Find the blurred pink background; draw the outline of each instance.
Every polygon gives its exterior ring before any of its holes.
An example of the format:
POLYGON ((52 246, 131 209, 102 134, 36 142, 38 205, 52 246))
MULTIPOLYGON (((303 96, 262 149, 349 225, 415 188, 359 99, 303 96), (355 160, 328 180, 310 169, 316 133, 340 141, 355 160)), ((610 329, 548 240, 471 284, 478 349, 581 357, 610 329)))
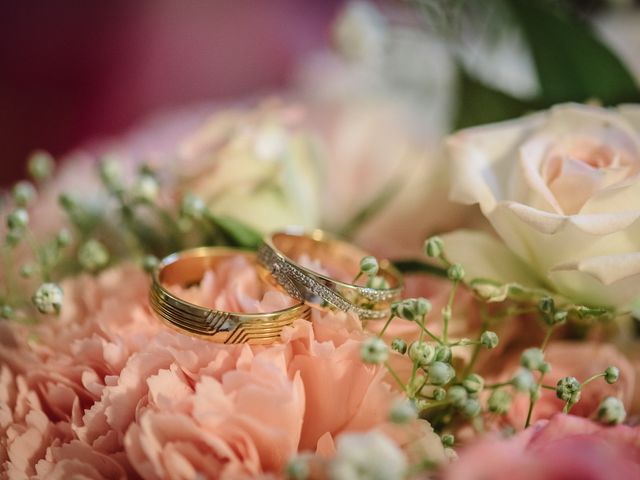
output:
POLYGON ((209 2, 194 0, 111 0, 107 2, 49 0, 45 2, 28 1, 4 2, 0 5, 0 117, 1 186, 6 186, 24 176, 25 157, 35 148, 44 148, 57 156, 96 136, 118 134, 153 112, 202 100, 236 96, 270 90, 286 85, 294 66, 307 54, 326 45, 328 41, 328 28, 341 3, 337 0, 217 0, 209 2))

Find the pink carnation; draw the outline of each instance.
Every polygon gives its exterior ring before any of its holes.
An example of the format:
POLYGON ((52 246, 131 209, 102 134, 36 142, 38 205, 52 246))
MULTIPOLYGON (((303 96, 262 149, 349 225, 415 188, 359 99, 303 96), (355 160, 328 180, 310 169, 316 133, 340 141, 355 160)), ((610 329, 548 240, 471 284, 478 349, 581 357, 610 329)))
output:
POLYGON ((548 421, 544 420, 509 439, 502 439, 495 436, 488 436, 462 450, 459 460, 446 469, 445 479, 480 480, 484 479, 501 480, 556 480, 569 479, 592 480, 627 479, 640 478, 640 427, 633 428, 626 426, 604 427, 589 420, 574 416, 557 414, 548 421))
MULTIPOLYGON (((362 363, 359 356, 360 342, 364 335, 358 320, 350 315, 314 312, 313 323, 300 319, 283 332, 283 342, 270 346, 218 345, 172 332, 152 315, 147 304, 148 277, 132 265, 123 265, 93 277, 84 275, 64 281, 65 301, 60 318, 45 318, 37 327, 5 326, 1 332, 0 413, 2 471, 16 479, 35 475, 61 479, 83 474, 88 478, 138 476, 146 478, 193 478, 198 472, 210 477, 234 478, 281 472, 288 458, 300 450, 331 452, 334 439, 345 431, 362 431, 385 426, 390 403, 396 394, 384 380, 385 370, 362 363)), ((246 309, 256 307, 246 298, 255 292, 250 283, 255 280, 242 262, 230 262, 221 294, 224 301, 246 309), (245 278, 246 285, 234 284, 233 279, 245 278)), ((270 302, 288 302, 284 295, 267 290, 259 303, 266 309, 270 302)), ((205 282, 188 293, 205 304, 211 285, 205 282)))

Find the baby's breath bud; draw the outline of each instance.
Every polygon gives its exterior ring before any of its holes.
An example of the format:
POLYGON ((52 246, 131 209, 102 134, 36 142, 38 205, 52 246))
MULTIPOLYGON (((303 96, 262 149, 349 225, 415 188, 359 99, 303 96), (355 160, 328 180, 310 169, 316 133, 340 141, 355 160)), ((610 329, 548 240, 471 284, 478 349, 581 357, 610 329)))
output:
POLYGON ((31 264, 24 264, 20 269, 20 275, 24 278, 29 278, 33 275, 34 271, 35 270, 33 265, 31 264))
POLYGON ((28 171, 31 177, 38 182, 42 182, 50 177, 53 171, 55 164, 53 157, 47 152, 39 149, 31 154, 28 160, 28 171))
POLYGON ((451 447, 455 444, 455 439, 454 435, 450 434, 446 434, 442 435, 441 439, 443 446, 447 447, 451 447))
POLYGON ((548 314, 552 314, 555 310, 555 303, 553 298, 548 296, 547 296, 540 298, 538 305, 539 310, 543 313, 548 314))
POLYGON ((552 325, 560 325, 565 323, 567 319, 568 315, 568 311, 556 311, 552 316, 546 317, 549 319, 549 323, 552 325))
POLYGON ((447 393, 447 399, 456 407, 462 408, 465 404, 468 398, 468 393, 466 389, 462 386, 458 385, 453 385, 455 386, 450 387, 447 393))
POLYGON ((287 478, 294 480, 304 480, 308 479, 310 474, 310 470, 307 459, 302 455, 297 455, 292 457, 287 464, 286 471, 287 478))
POLYGON ((435 236, 426 240, 424 246, 424 250, 426 255, 430 257, 437 258, 442 254, 444 245, 442 240, 439 236, 435 236))
POLYGON ((450 362, 452 357, 452 353, 451 348, 445 345, 437 345, 436 350, 436 355, 435 359, 436 361, 449 363, 450 362))
POLYGON ((536 347, 524 350, 521 355, 520 364, 527 369, 533 371, 538 370, 544 363, 544 356, 543 351, 536 347))
POLYGON ((159 262, 158 258, 152 255, 148 255, 143 258, 142 265, 144 270, 148 273, 150 273, 154 271, 157 266, 159 262))
POLYGON ((540 388, 536 385, 535 384, 530 392, 530 398, 532 402, 536 402, 540 399, 541 393, 540 388))
POLYGON ((66 229, 64 228, 60 230, 56 236, 55 241, 58 246, 58 247, 62 248, 68 246, 71 241, 71 233, 66 229))
POLYGON ((604 399, 599 406, 597 412, 597 419, 603 423, 610 424, 620 424, 626 419, 626 412, 623 403, 616 397, 609 396, 604 399))
POLYGON ((372 276, 374 277, 369 277, 366 283, 366 287, 371 288, 378 290, 384 290, 390 288, 388 281, 384 277, 380 276, 372 276))
POLYGON ((370 277, 377 275, 379 268, 378 262, 376 258, 372 256, 366 256, 361 259, 360 264, 360 268, 361 272, 370 277))
POLYGON ((480 341, 485 348, 490 349, 496 348, 499 342, 499 337, 495 332, 491 331, 485 331, 481 334, 480 341))
POLYGON ((410 359, 414 362, 421 366, 425 366, 429 364, 434 361, 436 355, 436 351, 434 347, 430 344, 426 342, 415 341, 410 345, 408 354, 410 359))
POLYGON ((133 197, 138 201, 150 203, 156 199, 159 191, 159 187, 157 179, 153 175, 145 174, 139 177, 133 187, 132 192, 133 197))
POLYGON ((472 373, 463 378, 462 385, 466 388, 469 393, 478 393, 482 391, 484 387, 484 379, 479 375, 472 373))
POLYGON ((21 230, 25 228, 28 224, 29 220, 29 216, 27 211, 22 208, 18 208, 9 214, 7 218, 7 225, 10 230, 21 230))
POLYGON ((548 362, 544 362, 540 365, 539 369, 540 373, 544 373, 545 374, 550 372, 551 370, 551 366, 548 362))
POLYGON ((619 368, 618 368, 614 366, 609 366, 604 372, 605 376, 605 380, 608 384, 612 384, 616 382, 619 378, 620 373, 619 368))
POLYGON ((433 399, 437 401, 440 401, 445 399, 447 394, 446 390, 440 387, 438 387, 433 390, 432 395, 433 399))
POLYGON ((109 253, 105 246, 100 242, 94 239, 90 239, 81 246, 78 251, 78 260, 81 266, 87 271, 94 272, 99 270, 107 265, 109 261, 109 253))
POLYGON ((24 234, 24 230, 18 229, 12 229, 7 232, 6 239, 7 244, 12 247, 16 246, 20 241, 22 238, 24 234))
POLYGON ((423 317, 427 315, 431 311, 432 305, 431 307, 431 302, 427 299, 422 297, 414 298, 415 302, 416 313, 419 317, 423 317))
POLYGON ((68 212, 75 208, 77 205, 77 203, 69 193, 63 192, 58 197, 58 202, 63 209, 68 212))
POLYGON ((13 314, 13 308, 9 305, 4 304, 0 309, 0 318, 4 319, 8 319, 12 318, 13 314))
POLYGON ((14 186, 13 191, 13 198, 16 204, 20 207, 27 207, 31 201, 32 201, 36 194, 35 189, 31 182, 25 181, 20 181, 14 186))
POLYGON ((510 408, 512 400, 512 396, 507 390, 503 389, 495 389, 492 393, 488 400, 488 405, 489 411, 499 414, 503 414, 507 412, 510 408))
POLYGON ((415 407, 413 403, 405 399, 399 399, 393 404, 389 413, 389 420, 394 423, 399 424, 404 424, 409 422, 417 418, 417 412, 415 407))
POLYGON ((120 164, 116 158, 112 155, 109 155, 101 160, 98 168, 100 177, 105 186, 111 189, 116 189, 121 188, 122 169, 120 164))
POLYGON ((462 411, 465 416, 469 418, 472 418, 478 415, 481 411, 481 404, 477 399, 473 398, 469 398, 466 402, 462 408, 462 411))
POLYGON ((455 371, 451 365, 447 363, 441 362, 434 362, 429 366, 428 371, 429 380, 431 384, 436 385, 445 385, 449 383, 455 376, 455 371))
POLYGON ((515 389, 521 392, 530 392, 534 388, 535 384, 535 379, 532 373, 528 369, 520 368, 511 381, 515 389))
POLYGON ((395 311, 397 316, 403 319, 410 321, 414 321, 417 317, 417 310, 416 305, 414 299, 406 299, 401 301, 395 305, 395 311))
POLYGON ((450 280, 457 282, 461 281, 464 277, 465 273, 464 268, 459 264, 453 264, 448 268, 447 273, 448 276, 450 280))
POLYGON ((380 364, 385 362, 388 357, 388 350, 386 345, 383 340, 377 337, 372 337, 363 342, 360 353, 362 359, 365 363, 376 364, 380 364))
POLYGON ((33 303, 41 314, 58 314, 62 308, 63 298, 63 291, 57 284, 51 283, 44 283, 36 291, 32 298, 33 303))
POLYGON ((181 214, 188 218, 195 219, 202 219, 207 209, 206 205, 202 199, 188 192, 183 198, 181 204, 181 214))
POLYGON ((557 383, 556 390, 556 394, 558 398, 565 402, 570 403, 575 403, 579 400, 580 396, 581 386, 580 382, 574 377, 568 376, 560 379, 557 383))
POLYGON ((407 350, 407 344, 403 339, 399 338, 395 338, 391 343, 391 349, 401 354, 405 354, 407 350))

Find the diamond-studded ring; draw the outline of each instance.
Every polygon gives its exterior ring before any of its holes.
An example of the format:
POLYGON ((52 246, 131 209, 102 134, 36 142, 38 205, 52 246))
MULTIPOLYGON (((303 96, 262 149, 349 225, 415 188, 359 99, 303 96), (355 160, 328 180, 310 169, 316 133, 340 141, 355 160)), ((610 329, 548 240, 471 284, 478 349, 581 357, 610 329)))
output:
POLYGON ((379 261, 378 275, 384 279, 385 288, 373 288, 347 281, 356 277, 360 268, 360 260, 368 254, 350 243, 340 240, 321 230, 307 231, 289 230, 273 234, 265 238, 258 251, 258 260, 275 281, 291 296, 300 300, 311 306, 355 312, 362 320, 382 319, 388 316, 392 303, 400 298, 403 286, 402 275, 386 260, 379 261))
POLYGON ((219 262, 234 256, 242 255, 258 268, 255 253, 220 247, 202 247, 172 254, 162 260, 153 273, 149 297, 150 305, 155 314, 169 326, 181 332, 218 343, 238 343, 265 344, 277 341, 283 328, 289 325, 297 318, 310 318, 310 307, 298 301, 291 307, 279 311, 260 313, 244 313, 219 311, 190 303, 171 293, 166 286, 175 285, 186 287, 199 283, 206 271, 212 269, 219 262))

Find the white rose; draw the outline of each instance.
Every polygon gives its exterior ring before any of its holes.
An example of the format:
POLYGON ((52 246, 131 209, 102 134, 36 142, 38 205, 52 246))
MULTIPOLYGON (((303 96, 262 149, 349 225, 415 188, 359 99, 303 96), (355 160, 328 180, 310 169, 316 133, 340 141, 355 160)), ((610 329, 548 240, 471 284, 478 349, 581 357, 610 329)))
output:
POLYGON ((182 193, 190 192, 203 199, 214 214, 231 216, 265 233, 293 225, 309 228, 317 227, 319 222, 320 164, 316 157, 314 143, 311 137, 302 127, 302 112, 294 107, 284 107, 274 104, 265 104, 255 109, 238 109, 219 112, 186 140, 179 149, 179 174, 178 191, 182 193))
MULTIPOLYGON (((621 307, 640 296, 640 106, 625 106, 616 110, 578 105, 560 105, 550 110, 511 121, 461 131, 448 139, 448 148, 453 164, 452 199, 467 204, 477 203, 504 242, 537 277, 537 282, 580 302, 621 307)), ((458 233, 449 239, 448 246, 465 257, 465 268, 478 276, 487 276, 487 263, 502 264, 503 271, 514 271, 503 266, 513 256, 503 251, 490 240, 477 234, 458 233), (487 248, 494 249, 490 261, 482 255, 487 248), (483 270, 474 266, 476 259, 484 263, 483 270)))

